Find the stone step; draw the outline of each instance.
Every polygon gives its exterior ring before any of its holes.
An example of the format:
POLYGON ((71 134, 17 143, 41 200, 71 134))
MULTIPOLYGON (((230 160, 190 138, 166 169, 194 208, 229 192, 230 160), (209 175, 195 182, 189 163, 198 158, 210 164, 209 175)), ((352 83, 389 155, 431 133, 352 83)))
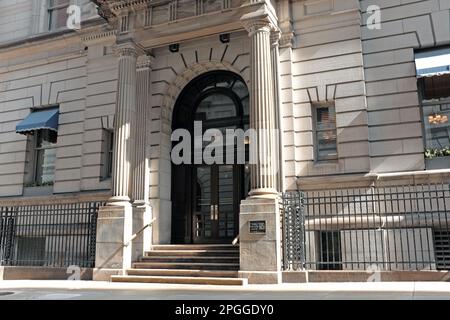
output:
POLYGON ((239 263, 239 256, 234 257, 218 256, 146 256, 141 258, 140 262, 158 262, 191 263, 207 263, 211 262, 220 263, 239 263))
POLYGON ((187 284, 210 285, 243 285, 246 283, 245 279, 239 278, 226 278, 204 277, 178 277, 146 276, 111 276, 111 282, 122 282, 145 283, 156 283, 179 284, 187 284))
POLYGON ((149 251, 145 253, 144 257, 155 256, 234 256, 239 257, 239 250, 152 250, 154 251, 149 251))
POLYGON ((213 271, 209 270, 171 269, 127 269, 127 275, 134 276, 163 276, 168 277, 172 276, 185 277, 202 277, 225 278, 238 278, 238 271, 225 271, 221 270, 213 271))
POLYGON ((137 262, 133 264, 133 268, 138 269, 185 269, 214 270, 239 270, 239 263, 207 263, 199 262, 201 263, 185 262, 137 262))
POLYGON ((171 250, 228 250, 235 251, 239 252, 239 248, 238 246, 234 246, 230 244, 186 244, 184 245, 156 245, 152 246, 152 251, 157 250, 164 250, 162 251, 171 250))

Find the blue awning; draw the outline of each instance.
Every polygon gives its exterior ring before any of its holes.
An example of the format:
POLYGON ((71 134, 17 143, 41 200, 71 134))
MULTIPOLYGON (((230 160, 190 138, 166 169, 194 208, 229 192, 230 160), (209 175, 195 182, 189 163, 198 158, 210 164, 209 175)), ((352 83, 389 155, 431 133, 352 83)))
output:
POLYGON ((418 77, 430 77, 450 73, 450 48, 442 48, 440 49, 430 50, 422 52, 416 53, 415 58, 417 74, 418 77))
POLYGON ((58 130, 59 114, 59 108, 52 108, 33 112, 29 115, 21 122, 16 126, 16 133, 26 134, 32 131, 42 129, 46 129, 56 131, 58 130))

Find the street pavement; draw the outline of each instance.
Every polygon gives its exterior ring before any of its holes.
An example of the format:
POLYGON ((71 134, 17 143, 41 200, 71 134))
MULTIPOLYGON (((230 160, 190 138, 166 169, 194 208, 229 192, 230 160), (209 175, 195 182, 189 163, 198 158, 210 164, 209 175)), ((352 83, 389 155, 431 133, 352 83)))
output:
POLYGON ((32 281, 28 280, 8 281, 0 281, 0 300, 338 300, 347 299, 370 300, 426 300, 431 299, 450 300, 450 282, 381 282, 359 283, 314 283, 270 285, 224 286, 175 285, 161 284, 139 284, 84 281, 32 281))

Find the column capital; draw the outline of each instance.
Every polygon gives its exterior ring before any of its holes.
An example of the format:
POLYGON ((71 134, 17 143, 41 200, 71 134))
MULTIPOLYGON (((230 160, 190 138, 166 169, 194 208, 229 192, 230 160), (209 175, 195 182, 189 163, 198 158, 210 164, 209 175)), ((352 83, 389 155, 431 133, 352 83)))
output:
POLYGON ((245 29, 246 29, 250 36, 258 32, 265 32, 270 33, 273 28, 273 26, 270 21, 263 19, 252 19, 250 20, 243 20, 242 23, 245 29))
POLYGON ((275 30, 271 32, 270 40, 272 48, 273 47, 277 47, 281 38, 281 32, 279 30, 275 30))
POLYGON ((137 69, 149 69, 152 65, 155 59, 153 56, 146 54, 139 56, 137 60, 137 69))
POLYGON ((114 53, 119 56, 129 56, 137 58, 141 52, 140 48, 139 48, 132 42, 126 42, 124 43, 120 43, 115 45, 113 49, 114 53))
POLYGON ((278 23, 276 14, 275 10, 269 1, 256 1, 252 4, 258 5, 258 8, 254 11, 246 14, 241 17, 241 22, 243 26, 247 31, 251 35, 257 32, 270 32, 278 29, 278 23))

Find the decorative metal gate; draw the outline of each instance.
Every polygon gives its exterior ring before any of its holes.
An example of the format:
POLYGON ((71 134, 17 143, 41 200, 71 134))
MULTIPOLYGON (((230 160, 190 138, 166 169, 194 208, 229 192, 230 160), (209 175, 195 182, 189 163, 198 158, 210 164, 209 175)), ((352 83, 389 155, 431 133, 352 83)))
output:
POLYGON ((282 220, 282 230, 283 262, 283 270, 296 270, 305 268, 305 245, 306 247, 305 238, 305 233, 304 194, 301 192, 289 192, 283 194, 281 206, 282 220))
POLYGON ((283 265, 284 270, 432 270, 450 270, 450 184, 434 184, 359 188, 283 193, 281 206, 283 265))
POLYGON ((84 202, 80 203, 70 203, 39 205, 31 205, 4 207, 0 207, 0 265, 7 266, 32 266, 65 267, 73 265, 81 267, 91 267, 95 266, 96 234, 98 208, 105 204, 102 202, 84 202))
POLYGON ((8 265, 12 257, 14 241, 15 228, 16 212, 10 209, 6 209, 4 210, 0 210, 0 265, 8 265))

